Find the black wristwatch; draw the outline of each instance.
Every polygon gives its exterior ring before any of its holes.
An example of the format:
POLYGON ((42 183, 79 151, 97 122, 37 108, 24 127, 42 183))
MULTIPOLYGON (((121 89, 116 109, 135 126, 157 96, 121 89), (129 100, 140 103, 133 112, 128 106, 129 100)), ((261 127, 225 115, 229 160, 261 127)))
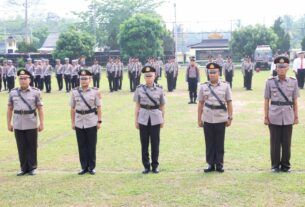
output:
POLYGON ((100 120, 97 122, 100 124, 103 122, 100 120))
POLYGON ((234 117, 230 116, 229 115, 228 120, 232 120, 231 121, 234 119, 232 118, 234 117))

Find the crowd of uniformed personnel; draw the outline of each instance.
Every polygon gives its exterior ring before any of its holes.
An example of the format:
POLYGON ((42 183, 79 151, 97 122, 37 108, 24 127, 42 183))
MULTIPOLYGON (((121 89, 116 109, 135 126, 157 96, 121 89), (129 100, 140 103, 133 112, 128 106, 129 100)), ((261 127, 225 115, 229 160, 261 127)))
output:
MULTIPOLYGON (((45 84, 46 92, 51 92, 51 83, 52 67, 47 60, 38 60, 33 63, 29 58, 25 68, 17 71, 10 60, 4 62, 1 68, 1 79, 5 80, 5 86, 9 91, 7 119, 8 129, 15 132, 20 162, 21 171, 17 175, 21 176, 26 174, 35 175, 37 166, 37 129, 41 132, 44 128, 43 103, 40 96, 45 84), (14 88, 15 77, 19 76, 19 88, 14 88)), ((230 126, 233 119, 233 106, 231 94, 232 83, 234 74, 234 65, 230 56, 224 61, 219 55, 216 60, 209 56, 209 61, 205 68, 209 80, 201 85, 197 96, 197 87, 200 80, 200 73, 194 57, 192 57, 186 71, 186 77, 190 98, 190 104, 196 103, 198 96, 198 126, 203 128, 206 147, 206 160, 208 167, 203 171, 207 173, 215 171, 224 172, 224 151, 225 129, 230 126), (222 72, 226 81, 221 80, 222 72)), ((274 58, 276 74, 266 81, 264 99, 264 123, 269 126, 270 136, 271 167, 273 172, 290 172, 290 164, 292 129, 294 124, 298 124, 298 106, 299 88, 303 89, 304 81, 303 73, 304 67, 304 52, 299 52, 299 58, 295 60, 293 66, 297 79, 286 75, 289 68, 290 59, 285 56, 281 55, 274 58)), ((76 131, 81 167, 80 176, 86 173, 95 174, 97 131, 101 126, 102 120, 101 97, 98 87, 102 68, 96 59, 92 67, 85 69, 80 66, 77 60, 72 60, 72 65, 66 57, 65 62, 62 66, 60 60, 56 60, 55 71, 59 89, 63 90, 63 80, 65 80, 67 93, 72 90, 70 103, 71 109, 71 127, 76 131), (95 87, 89 88, 92 80, 95 87)), ((136 104, 135 115, 135 126, 139 131, 141 143, 142 159, 145 174, 150 172, 159 173, 159 157, 160 129, 164 127, 165 101, 165 94, 162 87, 156 81, 162 77, 163 63, 160 58, 148 58, 147 63, 143 66, 137 57, 129 59, 128 68, 128 75, 130 82, 130 91, 134 93, 134 100, 136 104), (151 142, 152 157, 150 162, 148 149, 151 142), (145 83, 140 85, 141 74, 143 74, 145 83)), ((106 68, 110 92, 122 89, 123 72, 124 66, 119 58, 109 58, 106 68)), ((164 66, 164 70, 168 85, 168 92, 172 92, 176 87, 178 72, 178 65, 173 56, 164 66)), ((245 88, 250 91, 254 67, 250 57, 246 57, 242 65, 242 71, 245 78, 245 88)))

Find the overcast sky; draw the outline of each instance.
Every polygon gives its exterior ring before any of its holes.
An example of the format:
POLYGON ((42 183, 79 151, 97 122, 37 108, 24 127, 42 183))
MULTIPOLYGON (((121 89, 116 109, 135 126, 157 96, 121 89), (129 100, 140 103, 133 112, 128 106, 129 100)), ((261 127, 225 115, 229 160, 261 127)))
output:
MULTIPOLYGON (((183 24, 186 30, 201 31, 228 31, 235 26, 236 20, 240 20, 242 25, 254 24, 258 23, 270 26, 277 17, 286 14, 298 17, 305 14, 305 0, 292 0, 288 1, 278 0, 259 0, 247 1, 227 0, 209 1, 211 2, 200 0, 167 0, 157 11, 162 15, 169 28, 171 29, 175 14, 174 3, 176 4, 176 12, 177 22, 183 24)), ((88 4, 88 0, 40 0, 39 6, 32 5, 30 12, 36 9, 48 11, 56 13, 62 16, 72 16, 70 11, 82 11, 87 9, 88 4)), ((7 13, 6 17, 13 14, 6 8, 4 12, 7 13)), ((0 13, 1 11, 1 4, 7 0, 0 0, 0 13)))

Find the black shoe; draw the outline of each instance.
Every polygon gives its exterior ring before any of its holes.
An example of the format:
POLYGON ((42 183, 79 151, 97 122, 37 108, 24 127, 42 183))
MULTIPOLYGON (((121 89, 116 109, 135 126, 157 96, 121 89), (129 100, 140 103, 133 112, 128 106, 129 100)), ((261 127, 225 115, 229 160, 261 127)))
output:
POLYGON ((195 102, 194 100, 193 104, 197 104, 196 100, 195 102))
POLYGON ((147 174, 151 171, 150 170, 149 168, 145 168, 142 172, 142 174, 147 174))
POLYGON ((28 174, 31 176, 35 176, 37 174, 36 169, 32 169, 34 170, 31 170, 28 174))
POLYGON ((223 166, 217 166, 216 169, 217 172, 223 173, 224 171, 223 166))
POLYGON ((157 168, 153 168, 152 171, 154 174, 158 174, 159 173, 159 169, 157 168))
POLYGON ((290 173, 291 171, 292 170, 288 167, 283 167, 282 166, 281 171, 285 173, 290 173))
POLYGON ((78 171, 78 175, 83 175, 87 173, 89 171, 86 169, 81 170, 79 173, 78 171))
POLYGON ((96 173, 95 169, 87 171, 89 172, 89 174, 93 175, 97 174, 96 173))
POLYGON ((213 165, 207 165, 209 166, 205 169, 204 170, 205 173, 207 173, 215 171, 215 166, 213 165))
POLYGON ((26 172, 22 171, 21 171, 17 173, 17 176, 23 176, 27 174, 26 172))
POLYGON ((189 102, 187 103, 189 104, 191 104, 195 103, 191 101, 189 102))
POLYGON ((279 173, 280 171, 279 167, 273 167, 271 171, 273 172, 271 173, 279 173))

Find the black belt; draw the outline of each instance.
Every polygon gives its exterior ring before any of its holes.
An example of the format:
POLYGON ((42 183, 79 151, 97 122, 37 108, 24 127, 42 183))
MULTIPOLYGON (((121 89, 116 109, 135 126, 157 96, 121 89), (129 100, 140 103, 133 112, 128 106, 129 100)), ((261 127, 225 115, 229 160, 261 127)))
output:
POLYGON ((205 102, 205 106, 208 108, 213 109, 211 110, 218 109, 224 109, 223 106, 219 106, 213 105, 206 103, 205 102))
POLYGON ((95 113, 96 112, 96 108, 89 110, 76 110, 76 113, 84 115, 92 113, 95 113))
POLYGON ((140 107, 148 110, 157 109, 159 109, 160 106, 159 105, 155 106, 145 105, 140 105, 140 107))
POLYGON ((289 106, 293 105, 293 102, 287 102, 275 101, 271 101, 271 105, 284 106, 289 106))
POLYGON ((18 114, 23 115, 33 114, 36 113, 36 110, 30 110, 32 111, 28 110, 14 110, 14 114, 18 114))

